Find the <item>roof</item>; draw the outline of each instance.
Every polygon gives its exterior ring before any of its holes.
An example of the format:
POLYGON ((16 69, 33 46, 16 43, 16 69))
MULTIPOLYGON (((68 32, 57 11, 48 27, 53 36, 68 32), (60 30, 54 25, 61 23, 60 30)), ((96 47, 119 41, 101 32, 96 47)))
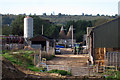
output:
POLYGON ((27 16, 24 18, 31 18, 33 17, 27 16))
POLYGON ((67 39, 71 39, 72 37, 72 31, 68 31, 67 35, 67 39))
POLYGON ((120 38, 120 22, 119 24, 120 20, 120 17, 119 17, 115 19, 105 23, 94 28, 93 28, 92 32, 95 34, 93 34, 94 38, 93 36, 94 40, 94 48, 105 48, 103 47, 108 48, 120 48, 120 42, 119 44, 120 38))
MULTIPOLYGON (((67 39, 71 39, 72 37, 72 28, 70 27, 68 32, 67 33, 67 39)), ((74 32, 73 34, 73 38, 75 39, 74 32)))
POLYGON ((110 23, 115 21, 119 19, 120 19, 120 17, 117 18, 112 20, 99 25, 94 27, 93 29, 96 29, 102 26, 102 25, 110 23))
POLYGON ((59 35, 60 40, 61 39, 65 39, 66 37, 63 27, 62 25, 59 35))
POLYGON ((39 36, 36 36, 30 39, 32 41, 49 41, 49 40, 46 36, 42 35, 37 35, 39 36))

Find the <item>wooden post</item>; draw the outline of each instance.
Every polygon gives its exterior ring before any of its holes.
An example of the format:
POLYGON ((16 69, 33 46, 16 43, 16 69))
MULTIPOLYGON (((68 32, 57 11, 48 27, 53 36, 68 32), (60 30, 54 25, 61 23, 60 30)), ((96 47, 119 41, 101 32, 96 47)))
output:
POLYGON ((99 59, 101 59, 101 48, 99 48, 99 59))
POLYGON ((40 55, 39 53, 40 59, 40 63, 41 61, 41 49, 40 51, 40 55))
POLYGON ((105 66, 106 56, 106 48, 104 48, 104 64, 105 66))
POLYGON ((113 52, 113 64, 115 67, 115 60, 114 62, 115 57, 114 59, 115 55, 113 52))
POLYGON ((106 48, 104 48, 104 70, 102 71, 105 71, 105 67, 107 62, 106 55, 106 48))
POLYGON ((34 53, 34 65, 36 65, 36 59, 35 50, 34 53))
POLYGON ((117 70, 117 52, 116 54, 116 72, 117 70))
POLYGON ((109 58, 108 56, 109 56, 107 52, 107 66, 108 64, 109 60, 108 62, 109 58))
POLYGON ((34 66, 35 64, 35 53, 34 55, 34 66))
POLYGON ((111 53, 109 53, 110 55, 110 67, 111 65, 111 53))

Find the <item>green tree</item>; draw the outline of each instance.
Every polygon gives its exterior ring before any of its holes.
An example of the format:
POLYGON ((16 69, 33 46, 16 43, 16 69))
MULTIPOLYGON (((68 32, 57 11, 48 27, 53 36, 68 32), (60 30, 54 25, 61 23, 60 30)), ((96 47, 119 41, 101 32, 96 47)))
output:
POLYGON ((57 34, 54 34, 54 32, 56 28, 56 26, 52 25, 51 26, 47 28, 44 34, 49 37, 53 37, 55 35, 57 34))
POLYGON ((3 26, 5 27, 2 27, 2 35, 10 35, 11 33, 11 29, 12 31, 11 27, 7 26, 3 26))
POLYGON ((86 32, 87 27, 91 27, 92 26, 92 22, 91 21, 79 20, 78 21, 74 22, 76 21, 71 21, 67 22, 66 26, 68 30, 68 27, 69 29, 70 25, 73 25, 74 29, 75 27, 74 34, 74 35, 77 41, 80 42, 83 40, 83 35, 87 33, 86 32))
POLYGON ((13 20, 11 24, 12 28, 12 34, 15 35, 23 36, 24 23, 24 19, 25 15, 18 15, 16 19, 14 21, 13 20))
POLYGON ((2 25, 5 26, 3 25, 8 25, 9 24, 10 26, 11 22, 15 19, 15 16, 13 15, 3 15, 2 18, 2 25))

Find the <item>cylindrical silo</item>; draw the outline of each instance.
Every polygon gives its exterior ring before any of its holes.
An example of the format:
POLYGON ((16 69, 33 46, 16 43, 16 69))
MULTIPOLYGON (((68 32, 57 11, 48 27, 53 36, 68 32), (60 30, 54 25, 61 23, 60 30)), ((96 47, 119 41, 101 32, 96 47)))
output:
POLYGON ((24 38, 32 38, 33 36, 33 18, 32 18, 28 16, 24 18, 24 38))

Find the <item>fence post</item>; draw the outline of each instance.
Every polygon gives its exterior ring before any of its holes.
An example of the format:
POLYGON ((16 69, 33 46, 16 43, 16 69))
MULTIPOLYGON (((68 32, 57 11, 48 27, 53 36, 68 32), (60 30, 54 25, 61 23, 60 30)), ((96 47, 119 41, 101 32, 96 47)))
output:
POLYGON ((39 50, 40 52, 39 56, 40 58, 40 63, 41 61, 41 49, 39 50))
POLYGON ((106 48, 104 48, 104 67, 106 64, 106 48))
POLYGON ((116 53, 116 72, 117 70, 117 54, 119 53, 116 53))
POLYGON ((36 65, 36 55, 34 50, 34 65, 36 65))

